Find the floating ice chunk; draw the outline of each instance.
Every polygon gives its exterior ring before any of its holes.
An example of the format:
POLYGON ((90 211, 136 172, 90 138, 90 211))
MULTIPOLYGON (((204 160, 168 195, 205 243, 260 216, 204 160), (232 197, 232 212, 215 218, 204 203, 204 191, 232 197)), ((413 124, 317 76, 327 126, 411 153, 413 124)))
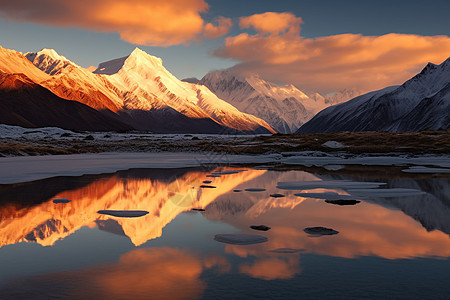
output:
POLYGON ((305 232, 313 236, 332 235, 338 234, 339 232, 333 229, 324 227, 308 227, 304 229, 305 232))
POLYGON ((232 170, 234 171, 230 171, 214 172, 210 174, 215 175, 219 175, 217 176, 226 175, 236 174, 244 171, 248 171, 246 170, 232 170))
POLYGON ((388 189, 352 189, 348 190, 349 193, 353 195, 359 196, 378 197, 384 198, 389 197, 401 197, 421 195, 426 194, 425 192, 418 190, 414 189, 398 188, 392 188, 388 189))
POLYGON ((219 242, 238 245, 247 245, 261 243, 269 241, 266 237, 258 235, 238 234, 217 234, 213 239, 219 242))
POLYGON ((387 183, 375 182, 358 182, 347 180, 339 180, 335 181, 306 181, 278 182, 277 188, 281 189, 292 190, 313 189, 318 188, 330 188, 351 189, 364 189, 377 188, 382 185, 384 185, 387 183))
POLYGON ((263 188, 248 188, 246 189, 245 190, 245 191, 254 192, 259 192, 267 190, 263 188))
POLYGON ((128 217, 126 218, 140 217, 148 214, 149 213, 148 211, 136 210, 100 210, 96 213, 107 215, 118 217, 128 217))
POLYGON ((346 146, 339 142, 335 141, 328 141, 324 143, 321 145, 328 148, 337 149, 345 148, 346 146))
POLYGON ((335 192, 324 192, 322 193, 298 193, 294 194, 295 196, 307 198, 323 199, 328 200, 353 200, 354 198, 355 197, 351 196, 339 194, 335 192))
POLYGON ((342 169, 346 167, 342 165, 326 165, 323 167, 327 170, 332 171, 337 171, 342 169))
POLYGON ((450 173, 450 169, 440 168, 433 168, 421 166, 412 166, 408 169, 404 169, 402 170, 403 172, 412 173, 450 173))
POLYGON ((58 198, 60 199, 53 199, 53 203, 58 204, 63 204, 71 202, 71 200, 63 198, 58 198))

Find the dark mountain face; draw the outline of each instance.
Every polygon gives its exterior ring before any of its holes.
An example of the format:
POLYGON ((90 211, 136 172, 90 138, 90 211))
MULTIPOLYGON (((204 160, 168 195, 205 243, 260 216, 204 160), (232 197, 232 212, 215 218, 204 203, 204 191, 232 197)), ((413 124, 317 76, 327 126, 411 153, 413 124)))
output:
POLYGON ((52 126, 72 130, 104 131, 129 130, 134 128, 121 122, 81 103, 74 101, 65 100, 57 96, 45 88, 35 83, 23 74, 7 74, 0 71, 0 123, 32 128, 52 126))
POLYGON ((450 58, 439 65, 429 64, 418 74, 398 87, 392 87, 360 96, 341 104, 330 107, 321 111, 312 119, 301 127, 296 133, 332 132, 351 131, 386 131, 395 132, 429 130, 450 130, 450 58))

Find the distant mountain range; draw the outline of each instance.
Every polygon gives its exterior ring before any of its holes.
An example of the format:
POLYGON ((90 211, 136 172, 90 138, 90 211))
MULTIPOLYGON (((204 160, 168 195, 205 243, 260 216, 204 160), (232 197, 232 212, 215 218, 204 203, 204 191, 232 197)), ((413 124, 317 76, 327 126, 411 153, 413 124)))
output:
POLYGON ((137 48, 128 56, 101 63, 95 70, 83 68, 51 49, 43 49, 38 52, 21 53, 0 47, 0 123, 28 127, 57 126, 65 129, 98 131, 121 130, 138 130, 162 133, 298 133, 356 131, 391 131, 448 130, 450 126, 450 59, 439 65, 429 64, 417 75, 400 86, 390 87, 356 97, 360 92, 353 90, 345 90, 326 96, 315 93, 307 95, 292 85, 281 86, 264 80, 257 75, 243 76, 236 74, 232 69, 210 72, 201 79, 191 78, 180 80, 165 69, 161 59, 150 55, 137 48))
POLYGON ((400 86, 393 86, 359 96, 348 101, 325 109, 300 128, 297 133, 335 132, 348 131, 386 131, 395 132, 429 130, 450 130, 450 58, 439 65, 430 63, 418 74, 400 86))
MULTIPOLYGON (((238 75, 230 69, 226 70, 209 72, 198 83, 206 86, 220 98, 225 100, 237 108, 242 111, 256 116, 266 121, 276 130, 281 133, 293 133, 303 124, 311 119, 316 113, 329 106, 349 99, 355 96, 355 91, 347 90, 343 92, 339 92, 332 96, 328 95, 324 97, 317 93, 308 96, 293 85, 277 86, 279 85, 263 80, 257 75, 253 75, 245 77, 238 75)), ((185 81, 191 82, 195 82, 195 78, 189 78, 185 81)))

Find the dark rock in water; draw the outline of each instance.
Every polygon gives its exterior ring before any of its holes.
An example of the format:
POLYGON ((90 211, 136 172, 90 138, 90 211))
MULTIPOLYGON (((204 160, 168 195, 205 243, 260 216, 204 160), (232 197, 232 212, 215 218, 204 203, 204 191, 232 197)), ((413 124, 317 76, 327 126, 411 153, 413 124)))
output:
POLYGON ((208 174, 210 175, 206 175, 206 177, 212 177, 216 178, 217 177, 221 177, 221 175, 208 174))
POLYGON ((85 137, 84 140, 94 140, 94 137, 91 135, 89 135, 85 137))
POLYGON ((237 190, 233 190, 233 192, 242 192, 242 190, 236 189, 237 190))
POLYGON ((259 192, 267 190, 263 188, 247 188, 249 189, 245 189, 245 191, 254 192, 259 192))
POLYGON ((257 235, 239 234, 217 234, 213 239, 219 242, 238 245, 247 245, 261 243, 269 241, 266 237, 257 235))
POLYGON ((134 210, 100 210, 96 213, 107 215, 118 217, 128 217, 126 218, 140 217, 148 214, 149 213, 148 211, 134 210))
POLYGON ((304 229, 305 232, 311 235, 317 236, 326 235, 334 235, 339 233, 339 232, 335 230, 330 228, 320 227, 308 227, 304 229))
POLYGON ((326 204, 327 203, 338 205, 342 205, 340 206, 347 205, 355 205, 361 202, 358 200, 349 200, 339 199, 337 200, 325 200, 326 204))
POLYGON ((193 208, 190 210, 195 211, 205 211, 205 209, 199 208, 193 208))
POLYGON ((202 183, 209 184, 213 181, 207 180, 206 181, 202 181, 204 182, 202 183))
POLYGON ((201 185, 200 188, 217 188, 215 186, 205 185, 201 185))
POLYGON ((58 204, 63 203, 63 204, 71 202, 71 200, 63 198, 58 198, 60 199, 55 199, 54 198, 53 203, 58 204))
POLYGON ((270 230, 272 228, 264 225, 251 225, 250 228, 255 230, 266 231, 270 230))
POLYGON ((271 252, 285 254, 290 254, 297 253, 301 251, 300 249, 284 248, 277 248, 279 249, 269 250, 271 252))
POLYGON ((271 194, 270 197, 278 198, 283 197, 285 197, 285 195, 276 193, 275 194, 271 194))

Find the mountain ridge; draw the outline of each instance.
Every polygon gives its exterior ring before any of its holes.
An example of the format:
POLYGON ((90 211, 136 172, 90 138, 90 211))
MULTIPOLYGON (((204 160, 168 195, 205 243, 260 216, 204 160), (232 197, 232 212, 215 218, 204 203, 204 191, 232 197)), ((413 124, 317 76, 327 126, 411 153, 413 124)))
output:
POLYGON ((79 66, 51 49, 44 49, 35 53, 27 52, 24 56, 17 52, 2 48, 6 54, 0 52, 0 69, 8 73, 23 73, 27 75, 31 74, 33 81, 48 89, 61 98, 79 102, 89 106, 109 116, 113 116, 139 130, 159 132, 232 133, 276 133, 265 121, 251 115, 243 113, 231 105, 215 96, 212 92, 202 86, 181 81, 164 68, 161 59, 150 55, 137 48, 128 56, 102 63, 92 72, 79 66), (16 61, 12 64, 7 64, 8 58, 1 60, 6 55, 13 56, 16 61), (163 123, 181 123, 167 126, 163 123), (166 128, 160 130, 158 124, 166 128))
MULTIPOLYGON (((313 117, 319 111, 333 103, 332 97, 323 97, 317 93, 310 97, 291 84, 281 86, 264 80, 256 74, 245 76, 236 73, 230 69, 212 71, 205 75, 198 83, 206 86, 214 93, 242 111, 256 116, 264 120, 280 133, 293 133, 303 124, 313 117)), ((339 99, 336 101, 343 101, 339 99)))

